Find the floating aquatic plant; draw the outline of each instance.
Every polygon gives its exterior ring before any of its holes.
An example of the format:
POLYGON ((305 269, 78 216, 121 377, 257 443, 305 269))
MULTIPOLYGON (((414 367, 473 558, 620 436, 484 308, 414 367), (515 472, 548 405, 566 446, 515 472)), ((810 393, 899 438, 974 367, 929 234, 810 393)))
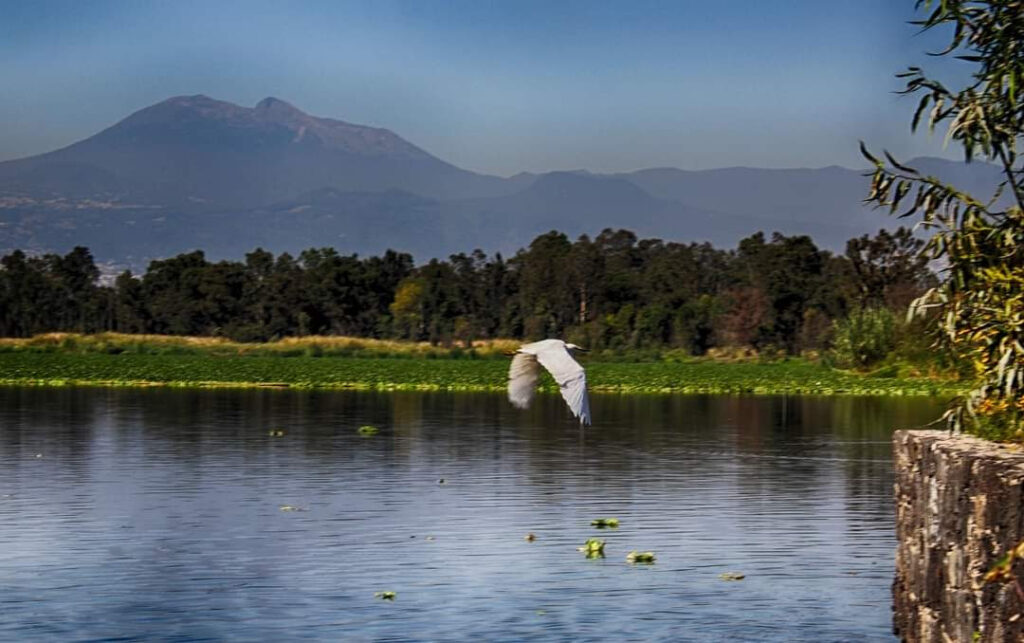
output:
MULTIPOLYGON (((209 354, 84 353, 9 351, 0 350, 0 384, 43 386, 82 386, 258 387, 275 386, 309 389, 501 391, 507 386, 507 363, 502 360, 482 360, 274 357, 209 354)), ((842 372, 797 360, 768 364, 697 362, 655 362, 633 363, 598 362, 588 365, 588 384, 593 392, 642 393, 700 393, 934 395, 963 392, 970 384, 920 378, 884 378, 842 372)), ((543 386, 546 391, 557 392, 557 385, 552 382, 543 386)))
POLYGON ((271 437, 281 437, 285 436, 285 431, 281 429, 272 429, 267 433, 271 437))
POLYGON ((718 578, 725 581, 737 581, 742 580, 746 577, 743 573, 733 572, 726 572, 718 575, 718 578))
POLYGON ((653 563, 655 560, 655 556, 653 552, 639 552, 635 550, 628 553, 626 557, 627 562, 632 563, 653 563))
POLYGON ((382 600, 394 601, 396 597, 396 592, 392 591, 382 591, 378 592, 375 592, 374 596, 382 600))
POLYGON ((619 520, 616 518, 600 518, 591 521, 590 525, 600 529, 603 528, 617 528, 619 525, 619 520))
POLYGON ((281 505, 279 509, 283 512, 296 512, 307 511, 307 508, 303 507, 296 506, 290 505, 281 505))
POLYGON ((379 428, 369 425, 366 425, 359 427, 357 432, 363 436, 371 436, 375 435, 379 432, 379 428))
POLYGON ((585 542, 583 546, 578 548, 578 550, 584 553, 587 558, 602 558, 606 555, 604 553, 605 541, 597 539, 591 538, 585 542))

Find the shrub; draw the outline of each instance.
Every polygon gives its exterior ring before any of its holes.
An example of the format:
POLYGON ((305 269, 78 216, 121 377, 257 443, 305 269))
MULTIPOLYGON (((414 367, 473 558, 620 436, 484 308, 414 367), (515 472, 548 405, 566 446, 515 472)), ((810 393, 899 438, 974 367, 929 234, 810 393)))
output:
POLYGON ((898 324, 896 317, 890 310, 883 308, 867 308, 854 311, 848 318, 837 320, 833 323, 833 347, 831 353, 832 360, 835 365, 844 368, 868 368, 882 361, 895 349, 898 324))

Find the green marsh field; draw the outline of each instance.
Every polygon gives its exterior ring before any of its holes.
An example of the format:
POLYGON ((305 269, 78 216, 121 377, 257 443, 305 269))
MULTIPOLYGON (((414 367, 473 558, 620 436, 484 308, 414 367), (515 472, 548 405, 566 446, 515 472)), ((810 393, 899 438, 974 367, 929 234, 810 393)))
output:
MULTIPOLYGON (((0 351, 0 385, 84 386, 269 387, 386 390, 495 391, 504 389, 508 365, 507 358, 463 359, 428 357, 358 357, 204 353, 86 352, 66 350, 23 350, 7 348, 0 351)), ((767 394, 946 395, 961 392, 963 384, 942 380, 864 375, 837 370, 803 360, 733 363, 706 361, 672 362, 662 361, 629 363, 583 359, 591 391, 615 393, 740 393, 767 394)), ((545 373, 541 386, 550 392, 558 389, 545 373)))

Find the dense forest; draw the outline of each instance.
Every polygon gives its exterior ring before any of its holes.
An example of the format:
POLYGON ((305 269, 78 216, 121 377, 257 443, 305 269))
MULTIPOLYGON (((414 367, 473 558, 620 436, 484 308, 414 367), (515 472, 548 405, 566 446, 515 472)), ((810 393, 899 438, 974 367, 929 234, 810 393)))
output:
MULTIPOLYGON (((18 250, 0 259, 0 335, 20 337, 51 331, 150 333, 181 335, 217 335, 243 341, 260 341, 295 335, 345 335, 418 340, 444 344, 498 337, 530 339, 559 336, 598 350, 674 349, 698 356, 712 349, 740 348, 796 354, 830 348, 861 327, 881 324, 882 347, 851 346, 852 353, 890 349, 908 303, 936 280, 920 252, 922 244, 908 229, 851 239, 842 255, 819 249, 809 237, 755 234, 741 241, 735 250, 638 238, 631 231, 606 229, 593 239, 585 235, 573 242, 557 230, 540 236, 512 257, 490 256, 479 250, 416 266, 411 255, 390 251, 380 256, 340 255, 330 248, 309 249, 295 257, 256 249, 240 261, 208 261, 200 250, 153 262, 141 277, 126 271, 104 285, 89 249, 79 247, 64 255, 29 256, 18 250)), ((851 359, 867 364, 871 357, 859 353, 851 359)))

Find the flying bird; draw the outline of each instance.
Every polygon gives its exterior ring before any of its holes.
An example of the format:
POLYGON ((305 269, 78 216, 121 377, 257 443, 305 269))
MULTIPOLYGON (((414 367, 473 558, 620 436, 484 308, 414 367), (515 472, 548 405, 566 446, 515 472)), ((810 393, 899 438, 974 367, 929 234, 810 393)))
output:
POLYGON ((583 351, 587 349, 556 339, 548 339, 523 345, 514 353, 509 372, 508 394, 510 402, 518 408, 524 409, 528 407, 535 395, 541 365, 549 371, 558 385, 562 396, 572 412, 580 421, 581 425, 591 425, 591 420, 584 368, 573 357, 571 351, 583 351))

